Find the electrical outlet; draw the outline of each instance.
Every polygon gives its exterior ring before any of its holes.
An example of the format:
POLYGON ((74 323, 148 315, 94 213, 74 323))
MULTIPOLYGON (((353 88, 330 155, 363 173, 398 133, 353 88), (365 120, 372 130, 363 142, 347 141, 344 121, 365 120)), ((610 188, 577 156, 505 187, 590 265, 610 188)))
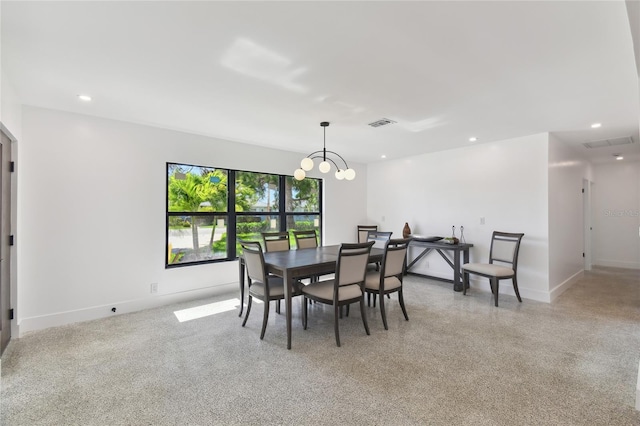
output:
POLYGON ((154 294, 158 292, 158 283, 151 283, 150 288, 150 293, 154 294))
POLYGON ((485 217, 480 217, 480 225, 484 225, 485 223, 485 217))

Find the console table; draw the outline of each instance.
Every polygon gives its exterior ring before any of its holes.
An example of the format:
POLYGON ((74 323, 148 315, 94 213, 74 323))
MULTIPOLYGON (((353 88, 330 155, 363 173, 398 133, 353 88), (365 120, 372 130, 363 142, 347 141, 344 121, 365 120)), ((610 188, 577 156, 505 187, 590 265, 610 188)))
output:
POLYGON ((462 253, 463 259, 463 264, 469 262, 469 249, 474 245, 466 243, 449 244, 439 241, 422 241, 419 239, 415 239, 410 242, 410 247, 420 247, 422 250, 417 257, 407 264, 405 273, 453 283, 453 289, 458 292, 463 290, 460 256, 462 253), (411 267, 415 265, 418 261, 430 253, 434 250, 448 263, 453 270, 453 279, 449 280, 444 278, 427 275, 410 271, 411 267))

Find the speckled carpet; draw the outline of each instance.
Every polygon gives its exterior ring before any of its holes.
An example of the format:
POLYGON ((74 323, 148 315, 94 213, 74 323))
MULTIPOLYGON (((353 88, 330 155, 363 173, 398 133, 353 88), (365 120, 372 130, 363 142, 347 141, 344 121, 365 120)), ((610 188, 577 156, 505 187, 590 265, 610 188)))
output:
POLYGON ((342 348, 335 346, 332 307, 312 305, 308 330, 302 330, 300 301, 294 301, 293 348, 287 351, 284 315, 276 315, 273 303, 264 341, 259 340, 263 305, 255 304, 246 327, 242 328, 237 309, 227 310, 237 294, 184 303, 31 333, 11 342, 2 358, 1 424, 6 426, 61 425, 294 425, 640 425, 640 413, 635 410, 635 391, 640 355, 640 271, 598 267, 551 304, 526 300, 520 305, 514 297, 501 295, 499 308, 494 307, 490 293, 472 289, 466 296, 452 291, 449 284, 408 276, 405 281, 405 299, 410 320, 405 322, 395 296, 388 304, 389 331, 384 331, 378 308, 366 308, 372 335, 365 335, 358 308, 340 322, 342 348), (175 313, 195 313, 196 319, 179 321, 175 313), (209 307, 219 308, 216 314, 204 315, 209 307))

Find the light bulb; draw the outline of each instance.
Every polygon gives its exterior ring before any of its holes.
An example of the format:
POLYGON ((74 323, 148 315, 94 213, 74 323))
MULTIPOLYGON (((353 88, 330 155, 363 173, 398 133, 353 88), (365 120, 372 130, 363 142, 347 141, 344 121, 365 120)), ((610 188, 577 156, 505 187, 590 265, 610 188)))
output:
POLYGON ((313 160, 311 158, 307 157, 301 161, 301 168, 306 171, 310 171, 313 168, 314 164, 313 160))
POLYGON ((345 177, 345 172, 343 170, 339 169, 335 172, 335 175, 336 179, 341 180, 343 180, 345 177))
POLYGON ((356 175, 356 171, 350 168, 344 172, 346 181, 347 180, 351 180, 355 179, 356 175))
POLYGON ((304 170, 302 169, 296 169, 294 173, 294 178, 299 181, 304 179, 306 176, 306 174, 304 170))
POLYGON ((320 172, 325 173, 329 172, 331 167, 329 162, 325 161, 324 161, 320 163, 318 167, 320 171, 320 172))

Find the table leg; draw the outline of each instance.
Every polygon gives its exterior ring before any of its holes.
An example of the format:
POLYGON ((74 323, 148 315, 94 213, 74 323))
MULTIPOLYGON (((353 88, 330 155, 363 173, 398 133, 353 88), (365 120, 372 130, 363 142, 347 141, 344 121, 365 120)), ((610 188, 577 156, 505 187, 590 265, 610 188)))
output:
MULTIPOLYGON (((463 265, 469 263, 470 253, 469 255, 469 250, 468 248, 464 250, 463 251, 463 265)), ((468 290, 469 282, 468 284, 468 279, 464 280, 463 281, 463 286, 467 288, 468 290)))
POLYGON ((459 249, 455 249, 453 250, 454 258, 454 291, 460 292, 463 288, 461 282, 460 275, 460 251, 459 249))
POLYGON ((285 303, 286 315, 287 341, 287 349, 291 349, 292 317, 292 284, 290 280, 288 272, 287 273, 286 268, 283 274, 285 303))
POLYGON ((239 316, 241 317, 243 312, 244 304, 244 295, 245 273, 245 266, 244 262, 242 258, 239 258, 239 275, 240 297, 240 309, 239 316))

